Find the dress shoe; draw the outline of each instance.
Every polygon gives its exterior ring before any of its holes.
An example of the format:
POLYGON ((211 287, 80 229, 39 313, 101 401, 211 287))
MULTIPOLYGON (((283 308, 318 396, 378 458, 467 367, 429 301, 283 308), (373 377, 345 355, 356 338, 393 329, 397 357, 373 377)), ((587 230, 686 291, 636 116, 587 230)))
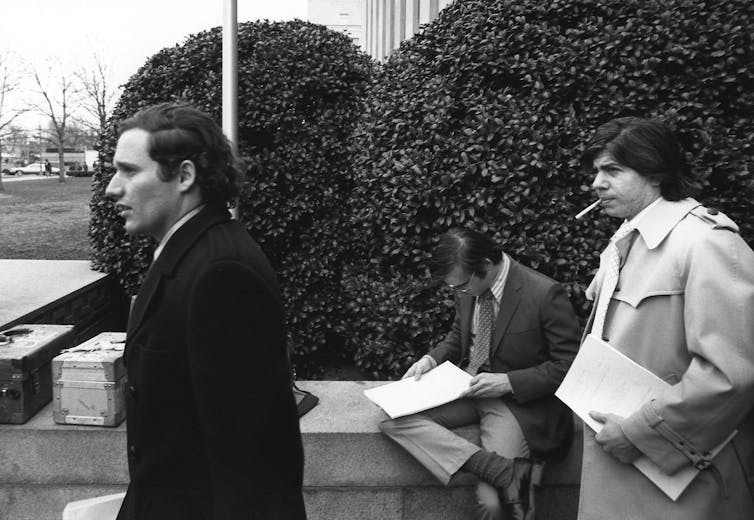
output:
POLYGON ((512 476, 511 481, 508 486, 499 489, 498 493, 500 501, 504 508, 508 513, 508 517, 512 520, 527 520, 527 514, 530 504, 530 483, 532 467, 532 463, 529 459, 523 458, 517 458, 513 460, 512 476))

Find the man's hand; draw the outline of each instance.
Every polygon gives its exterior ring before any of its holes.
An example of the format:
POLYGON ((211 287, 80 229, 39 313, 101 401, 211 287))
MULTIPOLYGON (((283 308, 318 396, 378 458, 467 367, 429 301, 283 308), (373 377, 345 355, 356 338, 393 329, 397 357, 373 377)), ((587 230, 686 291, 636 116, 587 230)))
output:
POLYGON ((425 355, 411 366, 403 376, 402 379, 405 379, 411 377, 415 377, 415 380, 420 380, 423 374, 433 369, 436 365, 429 356, 425 355))
POLYGON ((621 462, 626 464, 631 463, 637 459, 642 455, 641 451, 637 448, 631 442, 625 435, 619 424, 622 418, 614 414, 591 411, 590 416, 595 420, 605 425, 601 431, 596 434, 595 441, 602 446, 603 450, 621 462))
POLYGON ((512 388, 507 374, 499 373, 482 373, 476 375, 471 379, 469 389, 464 392, 460 397, 473 398, 487 398, 500 397, 511 392, 512 388))

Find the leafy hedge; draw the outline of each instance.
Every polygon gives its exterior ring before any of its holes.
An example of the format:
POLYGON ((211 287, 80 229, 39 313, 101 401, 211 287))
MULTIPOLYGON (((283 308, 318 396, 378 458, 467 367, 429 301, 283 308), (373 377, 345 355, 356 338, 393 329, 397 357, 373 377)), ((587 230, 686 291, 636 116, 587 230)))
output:
MULTIPOLYGON (((326 345, 338 344, 342 329, 344 304, 340 282, 345 250, 342 232, 347 227, 351 174, 351 134, 360 111, 373 64, 345 35, 314 24, 296 21, 283 23, 258 22, 239 24, 239 151, 248 166, 242 190, 240 208, 242 221, 270 258, 279 277, 287 307, 290 342, 295 348, 300 372, 311 372, 326 345)), ((93 248, 93 263, 96 269, 114 272, 123 287, 132 295, 137 291, 150 260, 154 245, 150 239, 132 240, 123 233, 122 223, 104 197, 104 190, 113 172, 110 162, 116 142, 115 133, 118 122, 146 106, 170 100, 185 101, 221 119, 221 30, 217 28, 188 37, 184 44, 164 49, 152 57, 128 82, 98 146, 102 166, 94 173, 90 232, 93 248)))
POLYGON ((579 156, 592 131, 605 120, 626 115, 664 118, 678 129, 700 175, 707 181, 700 199, 723 210, 739 223, 745 240, 754 243, 754 185, 750 172, 754 155, 754 43, 754 4, 749 0, 580 0, 456 0, 422 33, 401 45, 376 77, 358 134, 353 213, 355 275, 345 279, 358 366, 377 375, 396 375, 447 332, 452 314, 450 295, 426 288, 426 264, 438 236, 453 225, 471 225, 493 234, 514 258, 564 283, 582 319, 588 308, 583 291, 599 263, 599 252, 617 224, 596 212, 577 222, 572 216, 592 201, 590 173, 579 169, 579 156))
MULTIPOLYGON (((370 62, 342 35, 303 22, 242 24, 239 34, 240 150, 249 166, 240 204, 244 222, 271 258, 281 280, 288 308, 291 342, 309 376, 325 357, 355 358, 357 365, 376 377, 396 376, 447 332, 452 314, 452 295, 428 285, 427 263, 438 236, 453 225, 470 225, 495 235, 514 258, 564 282, 582 319, 589 307, 582 293, 597 266, 599 253, 617 223, 595 211, 581 222, 571 217, 592 201, 590 172, 580 171, 579 156, 592 131, 601 123, 624 114, 664 118, 677 128, 705 185, 699 199, 728 213, 741 226, 744 239, 754 244, 754 185, 750 172, 754 155, 754 42, 754 5, 748 0, 456 0, 423 32, 405 43, 372 75, 370 62)), ((183 99, 220 117, 220 33, 216 28, 154 55, 129 82, 100 144, 101 159, 112 157, 115 123, 144 106, 169 99, 183 99)), ((112 169, 95 172, 91 230, 95 267, 115 272, 128 292, 136 292, 154 244, 129 240, 102 194, 112 169)))

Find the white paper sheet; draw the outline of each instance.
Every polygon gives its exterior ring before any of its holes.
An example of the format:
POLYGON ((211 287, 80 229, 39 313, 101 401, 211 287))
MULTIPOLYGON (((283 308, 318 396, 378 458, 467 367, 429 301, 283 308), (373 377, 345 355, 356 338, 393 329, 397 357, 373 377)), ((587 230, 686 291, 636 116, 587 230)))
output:
POLYGON ((68 503, 65 508, 62 516, 63 520, 115 520, 117 516, 126 492, 96 497, 68 503))
MULTIPOLYGON (((611 413, 624 417, 631 415, 652 398, 667 389, 670 385, 597 337, 589 335, 582 345, 569 371, 555 394, 597 433, 601 430, 602 424, 589 417, 589 411, 599 411, 605 413, 611 413)), ((669 497, 675 501, 699 472, 694 466, 689 466, 671 475, 666 474, 646 456, 635 460, 634 465, 669 497)), ((729 438, 713 451, 713 457, 736 434, 735 430, 729 438)))
POLYGON ((413 377, 394 382, 364 391, 365 396, 383 409, 392 419, 426 410, 453 401, 459 398, 462 392, 468 389, 472 376, 448 361, 446 361, 424 375, 418 382, 413 377))

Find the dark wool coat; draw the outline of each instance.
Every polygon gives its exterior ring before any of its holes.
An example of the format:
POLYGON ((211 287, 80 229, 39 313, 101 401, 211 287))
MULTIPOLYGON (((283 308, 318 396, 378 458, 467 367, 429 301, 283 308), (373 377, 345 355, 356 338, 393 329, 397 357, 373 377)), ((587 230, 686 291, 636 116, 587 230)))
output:
POLYGON ((131 482, 118 519, 214 519, 305 519, 302 491, 303 451, 295 402, 291 390, 289 365, 285 343, 283 304, 275 275, 262 251, 238 222, 230 220, 228 211, 206 206, 175 233, 149 271, 132 308, 124 357, 128 373, 127 412, 128 459, 131 482))

